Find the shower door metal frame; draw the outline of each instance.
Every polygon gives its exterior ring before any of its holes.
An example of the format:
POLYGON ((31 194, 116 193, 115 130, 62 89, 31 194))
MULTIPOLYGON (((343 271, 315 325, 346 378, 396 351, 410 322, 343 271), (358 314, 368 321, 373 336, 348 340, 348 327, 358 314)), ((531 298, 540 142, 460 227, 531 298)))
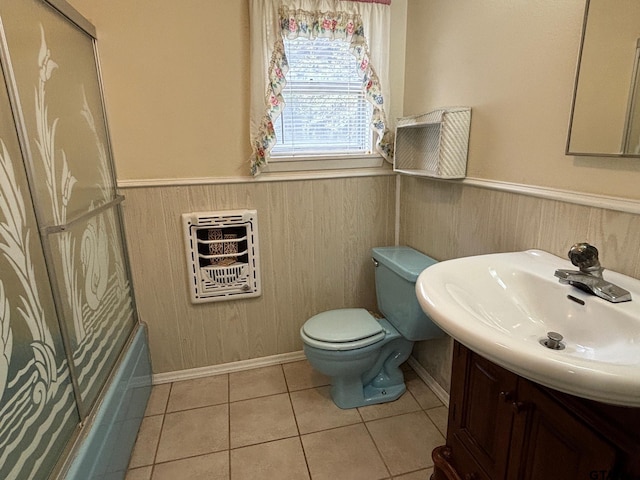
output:
MULTIPOLYGON (((112 151, 111 140, 105 105, 102 75, 97 46, 97 35, 95 27, 65 0, 38 0, 44 5, 54 10, 91 38, 100 95, 100 105, 106 133, 106 149, 109 161, 109 171, 113 184, 113 200, 80 215, 61 225, 47 225, 38 208, 34 208, 50 284, 52 291, 57 319, 61 332, 81 426, 85 423, 111 381, 113 369, 109 374, 94 401, 88 405, 83 401, 79 384, 77 368, 74 363, 68 328, 64 320, 65 316, 63 298, 59 288, 50 242, 51 235, 65 231, 71 226, 83 220, 87 220, 112 208, 118 225, 118 233, 120 239, 126 275, 129 282, 130 296, 134 325, 123 346, 124 349, 138 329, 134 326, 139 322, 122 213, 122 202, 125 198, 117 192, 116 174, 112 151)), ((37 185, 33 176, 34 168, 34 161, 30 146, 17 86, 4 27, 0 18, 0 71, 5 77, 15 125, 23 159, 27 166, 26 170, 30 193, 34 205, 38 205, 38 197, 33 190, 33 185, 37 185)), ((117 357, 121 358, 121 350, 117 357)))

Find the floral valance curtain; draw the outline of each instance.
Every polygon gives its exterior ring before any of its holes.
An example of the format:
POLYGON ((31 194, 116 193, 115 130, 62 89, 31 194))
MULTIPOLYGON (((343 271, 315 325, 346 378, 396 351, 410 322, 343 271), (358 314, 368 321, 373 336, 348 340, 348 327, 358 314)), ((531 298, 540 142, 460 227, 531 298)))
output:
POLYGON ((351 52, 358 67, 367 100, 373 105, 371 127, 376 135, 375 149, 388 161, 392 160, 393 140, 386 116, 389 107, 388 68, 390 16, 388 2, 369 2, 338 0, 250 0, 251 56, 251 114, 250 131, 252 148, 251 165, 251 175, 257 175, 268 162, 271 150, 276 142, 273 123, 282 111, 286 99, 282 98, 282 91, 285 86, 288 67, 283 38, 294 39, 300 37, 312 39, 320 37, 349 42, 351 52))

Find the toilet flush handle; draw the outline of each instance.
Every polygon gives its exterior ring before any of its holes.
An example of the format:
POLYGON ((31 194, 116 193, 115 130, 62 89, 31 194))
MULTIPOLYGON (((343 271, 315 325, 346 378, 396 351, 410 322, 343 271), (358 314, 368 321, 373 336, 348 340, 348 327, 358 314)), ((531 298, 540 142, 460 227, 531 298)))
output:
POLYGON ((374 258, 372 256, 372 261, 375 267, 378 267, 379 266, 379 262, 374 258))

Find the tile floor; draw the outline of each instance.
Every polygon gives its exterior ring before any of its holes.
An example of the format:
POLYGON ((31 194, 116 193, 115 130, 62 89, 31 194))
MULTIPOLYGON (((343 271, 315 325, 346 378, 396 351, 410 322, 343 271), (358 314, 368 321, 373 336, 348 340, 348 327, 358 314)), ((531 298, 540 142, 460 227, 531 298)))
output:
POLYGON ((395 402, 342 411, 331 402, 327 378, 313 370, 305 360, 241 372, 154 386, 132 455, 126 480, 253 480, 268 479, 289 480, 428 479, 432 471, 431 450, 445 441, 447 409, 409 366, 404 369, 408 391, 395 402))

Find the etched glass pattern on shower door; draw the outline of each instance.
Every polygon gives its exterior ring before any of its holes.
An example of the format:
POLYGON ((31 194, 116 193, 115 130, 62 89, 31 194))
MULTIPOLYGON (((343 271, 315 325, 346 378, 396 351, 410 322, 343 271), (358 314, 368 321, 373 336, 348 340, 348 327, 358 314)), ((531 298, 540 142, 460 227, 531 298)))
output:
POLYGON ((58 225, 63 224, 115 198, 114 184, 110 168, 110 159, 92 38, 76 27, 40 0, 19 1, 1 2, 0 8, 29 142, 35 184, 30 186, 34 190, 39 218, 44 225, 58 225))
POLYGON ((52 255, 53 270, 63 312, 64 333, 68 337, 83 404, 80 412, 86 412, 95 401, 134 325, 135 316, 129 281, 127 277, 117 206, 101 211, 95 209, 112 201, 116 197, 92 38, 39 0, 2 3, 1 10, 30 151, 32 186, 41 227, 54 227, 47 239, 52 255), (73 225, 57 232, 55 226, 73 225))
POLYGON ((0 69, 0 479, 15 479, 47 478, 79 421, 67 362, 58 325, 43 254, 21 154, 14 126, 5 83, 0 69))
MULTIPOLYGON (((54 245, 59 242, 70 242, 79 246, 72 260, 78 282, 74 287, 76 303, 68 302, 64 305, 64 318, 68 321, 72 318, 74 323, 66 327, 73 333, 70 335, 73 363, 77 366, 76 373, 82 400, 90 403, 97 397, 105 381, 105 376, 112 368, 127 339, 134 320, 130 290, 124 266, 123 248, 115 209, 110 209, 85 221, 76 223, 67 231, 51 235, 51 240, 54 245)), ((54 258, 54 268, 56 272, 64 272, 66 259, 61 256, 54 258)))

